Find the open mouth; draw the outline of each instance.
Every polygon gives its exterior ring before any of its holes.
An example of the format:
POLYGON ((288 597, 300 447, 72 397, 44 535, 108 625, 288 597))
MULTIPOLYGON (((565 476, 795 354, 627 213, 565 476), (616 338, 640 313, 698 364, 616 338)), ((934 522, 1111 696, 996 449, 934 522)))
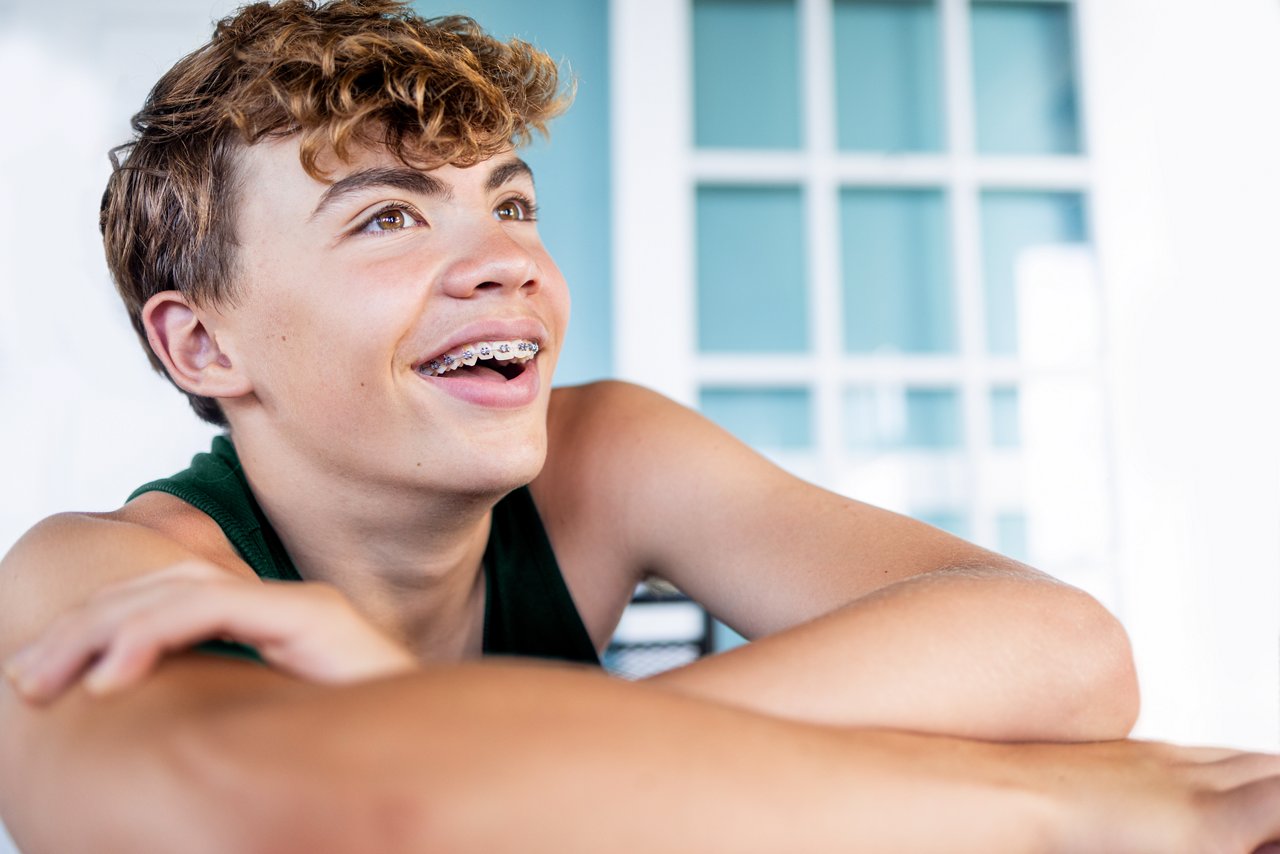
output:
POLYGON ((422 376, 448 378, 468 377, 493 381, 509 381, 521 375, 530 361, 535 358, 540 348, 538 342, 530 339, 515 339, 511 340, 477 342, 463 346, 429 360, 415 368, 422 376))

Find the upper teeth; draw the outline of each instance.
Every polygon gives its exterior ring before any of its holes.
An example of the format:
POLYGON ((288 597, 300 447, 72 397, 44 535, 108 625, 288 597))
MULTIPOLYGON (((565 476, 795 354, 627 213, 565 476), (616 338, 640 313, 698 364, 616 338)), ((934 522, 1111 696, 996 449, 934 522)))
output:
POLYGON ((419 373, 431 375, 441 375, 464 366, 473 366, 479 360, 491 360, 521 363, 531 360, 539 351, 538 342, 526 339, 512 339, 514 340, 485 341, 466 345, 456 350, 429 361, 418 368, 419 373))

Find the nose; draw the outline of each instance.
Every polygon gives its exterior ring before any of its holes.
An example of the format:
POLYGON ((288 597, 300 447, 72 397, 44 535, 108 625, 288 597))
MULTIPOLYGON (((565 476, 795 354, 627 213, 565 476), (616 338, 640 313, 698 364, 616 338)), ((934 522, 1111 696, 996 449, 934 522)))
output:
POLYGON ((508 232, 502 223, 493 220, 492 225, 459 236, 454 243, 455 259, 442 278, 445 293, 456 298, 469 298, 482 291, 521 291, 532 294, 540 288, 541 273, 534 252, 518 238, 508 232))

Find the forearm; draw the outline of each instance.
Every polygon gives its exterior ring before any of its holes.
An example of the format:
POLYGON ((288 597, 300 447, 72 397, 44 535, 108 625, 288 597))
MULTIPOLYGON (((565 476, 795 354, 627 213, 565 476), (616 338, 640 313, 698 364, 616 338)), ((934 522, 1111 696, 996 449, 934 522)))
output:
MULTIPOLYGON (((273 851, 567 852, 827 852, 837 850, 1039 851, 1049 826, 1050 806, 1031 786, 1009 787, 1008 766, 984 745, 798 724, 654 691, 573 669, 490 663, 478 666, 449 667, 225 716, 210 738, 194 742, 189 764, 198 780, 254 778, 258 793, 292 792, 296 811, 326 819, 310 822, 304 838, 296 824, 261 815, 273 851), (917 819, 927 811, 934 819, 926 826, 917 819)), ((269 799, 256 798, 251 809, 272 810, 269 799)), ((225 804, 242 815, 243 803, 225 804)))
POLYGON ((1128 641, 1122 628, 1099 604, 1081 592, 1038 575, 969 569, 934 573, 894 584, 821 618, 650 679, 650 684, 786 718, 852 726, 874 726, 1002 741, 1081 741, 1123 738, 1137 714, 1137 689, 1128 641))
MULTIPOLYGON (((26 809, 7 815, 28 851, 127 850, 282 852, 565 852, 749 852, 861 850, 1039 851, 1053 811, 1032 785, 1009 786, 1009 765, 984 744, 791 723, 569 669, 493 662, 432 669, 420 674, 341 688, 302 686, 259 703, 242 696, 184 713, 179 727, 154 719, 131 725, 102 704, 97 718, 110 732, 110 744, 89 726, 32 771, 26 809)), ((61 702, 37 715, 57 715, 61 702)))

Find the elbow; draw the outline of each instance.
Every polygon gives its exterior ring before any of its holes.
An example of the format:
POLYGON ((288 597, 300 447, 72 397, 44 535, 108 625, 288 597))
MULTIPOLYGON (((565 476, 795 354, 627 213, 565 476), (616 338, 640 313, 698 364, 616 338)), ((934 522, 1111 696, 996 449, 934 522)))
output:
POLYGON ((1108 628, 1108 637, 1099 655, 1101 661, 1096 680, 1095 696, 1099 698, 1099 718, 1095 725, 1097 735, 1091 740, 1113 740, 1127 737, 1136 724, 1140 709, 1140 690, 1131 645, 1126 631, 1114 616, 1104 611, 1108 628))
POLYGON ((1057 642, 1064 646, 1060 650, 1066 657, 1061 672, 1066 672, 1070 698, 1062 707, 1065 717, 1059 721, 1064 729, 1062 741, 1102 741, 1126 738, 1136 723, 1140 706, 1140 697, 1136 669, 1128 635, 1118 619, 1092 597, 1080 591, 1073 591, 1073 605, 1068 609, 1070 632, 1064 637, 1060 635, 1057 642))

